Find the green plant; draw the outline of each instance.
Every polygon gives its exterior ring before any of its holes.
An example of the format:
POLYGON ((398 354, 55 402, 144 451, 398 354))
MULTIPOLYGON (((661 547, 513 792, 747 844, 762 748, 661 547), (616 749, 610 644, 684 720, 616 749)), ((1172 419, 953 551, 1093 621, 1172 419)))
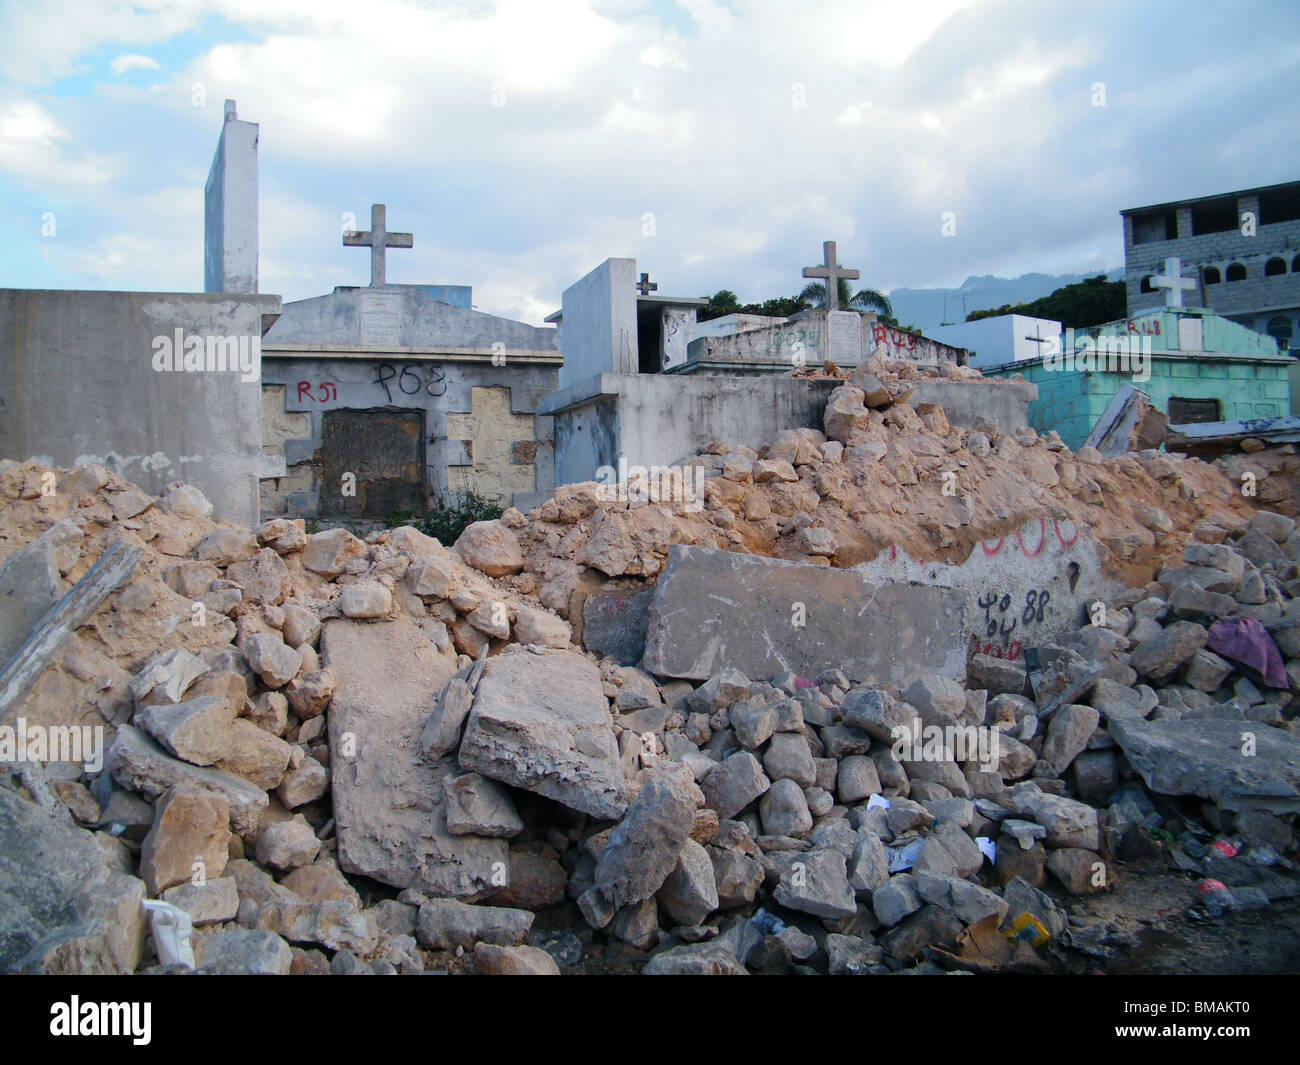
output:
POLYGON ((410 524, 417 513, 412 509, 397 508, 391 511, 384 518, 384 527, 390 529, 410 524))
POLYGON ((494 520, 500 518, 504 512, 498 501, 482 496, 471 489, 453 496, 441 496, 436 499, 423 519, 418 523, 417 528, 423 533, 436 539, 443 545, 452 545, 469 524, 480 521, 494 520))
POLYGON ((320 531, 319 523, 314 519, 310 519, 305 522, 305 532, 310 535, 314 535, 320 531))

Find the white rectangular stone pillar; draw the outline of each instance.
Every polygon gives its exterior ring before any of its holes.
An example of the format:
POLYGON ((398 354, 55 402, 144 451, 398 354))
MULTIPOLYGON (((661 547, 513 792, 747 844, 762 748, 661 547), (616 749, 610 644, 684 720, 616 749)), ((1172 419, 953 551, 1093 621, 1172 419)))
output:
POLYGON ((258 124, 238 120, 234 100, 226 100, 223 127, 205 188, 204 291, 249 294, 258 293, 258 170, 257 166, 258 124))

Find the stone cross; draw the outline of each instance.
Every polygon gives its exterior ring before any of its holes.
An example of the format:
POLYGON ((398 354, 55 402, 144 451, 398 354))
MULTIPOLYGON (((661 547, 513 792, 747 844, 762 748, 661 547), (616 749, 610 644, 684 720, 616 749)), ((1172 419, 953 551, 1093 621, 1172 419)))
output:
POLYGON ((367 246, 371 248, 371 275, 370 288, 382 288, 386 286, 386 263, 385 254, 386 248, 413 248, 413 235, 409 233, 397 233, 386 231, 386 205, 373 203, 371 213, 372 228, 368 231, 343 233, 343 246, 367 246))
POLYGON ((657 283, 650 282, 648 273, 641 273, 639 282, 635 286, 642 296, 648 295, 651 292, 657 291, 658 287, 657 283))
POLYGON ((826 295, 826 308, 828 312, 839 310, 839 300, 838 279, 856 280, 861 276, 857 269, 845 269, 838 266, 836 255, 836 241, 827 241, 823 243, 824 255, 824 264, 819 267, 804 267, 802 273, 803 278, 818 279, 825 279, 826 295))
POLYGON ((1152 277, 1151 282, 1154 286, 1166 289, 1166 306, 1179 307, 1183 306, 1182 295, 1184 290, 1192 291, 1196 289, 1198 283, 1193 279, 1181 277, 1181 261, 1179 257, 1170 257, 1165 260, 1165 267, 1166 275, 1157 275, 1152 277))

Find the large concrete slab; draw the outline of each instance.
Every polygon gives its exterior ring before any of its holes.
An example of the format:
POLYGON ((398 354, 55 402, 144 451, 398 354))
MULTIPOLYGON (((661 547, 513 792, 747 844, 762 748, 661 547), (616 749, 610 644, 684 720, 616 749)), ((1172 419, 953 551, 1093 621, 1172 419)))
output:
POLYGON ((954 590, 904 582, 870 581, 861 573, 696 547, 673 546, 652 599, 643 667, 660 676, 703 680, 729 665, 754 678, 765 678, 788 670, 808 677, 830 668, 840 668, 854 680, 881 687, 903 688, 923 674, 936 673, 963 680, 966 660, 964 595, 954 590))
POLYGON ((1196 795, 1229 810, 1261 808, 1277 812, 1300 811, 1300 739, 1281 730, 1250 721, 1172 720, 1157 721, 1111 717, 1107 728, 1130 762, 1152 790, 1168 795, 1196 795))
POLYGON ((411 887, 436 896, 472 896, 490 888, 494 864, 508 862, 505 840, 453 835, 447 830, 442 780, 456 771, 454 759, 432 762, 419 749, 418 736, 453 668, 413 622, 403 618, 390 622, 366 623, 340 619, 327 621, 322 638, 322 659, 335 672, 337 687, 328 713, 333 803, 341 868, 398 887, 411 887))
POLYGON ((460 766, 506 784, 532 791, 596 818, 618 820, 626 813, 627 805, 610 714, 596 666, 576 652, 558 651, 542 655, 519 653, 489 658, 479 683, 459 752, 460 766))

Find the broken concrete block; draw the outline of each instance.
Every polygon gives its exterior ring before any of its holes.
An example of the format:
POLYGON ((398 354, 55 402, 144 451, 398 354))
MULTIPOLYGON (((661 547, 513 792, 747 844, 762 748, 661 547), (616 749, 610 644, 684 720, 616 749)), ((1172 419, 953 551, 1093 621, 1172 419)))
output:
POLYGON ((961 679, 965 673, 964 607, 961 595, 953 590, 905 583, 871 584, 858 572, 788 562, 704 548, 671 546, 665 568, 654 588, 643 667, 661 676, 704 680, 728 665, 751 676, 764 677, 787 671, 812 677, 829 668, 840 668, 869 686, 899 688, 930 672, 961 679), (791 625, 799 604, 804 604, 805 627, 791 625))
POLYGON ((223 797, 182 787, 168 790, 156 804, 153 825, 141 848, 140 872, 152 898, 174 885, 222 876, 228 858, 229 832, 229 806, 223 797))
POLYGON ((514 787, 531 790, 596 818, 621 819, 627 808, 610 715, 596 667, 576 652, 555 651, 542 655, 520 654, 490 657, 479 682, 458 755, 460 766, 514 787))
POLYGON ((505 867, 508 849, 504 840, 452 835, 446 825, 442 780, 458 773, 453 759, 426 760, 418 740, 434 699, 450 679, 452 667, 412 621, 406 618, 369 623, 334 618, 326 623, 322 637, 322 658, 339 679, 328 717, 332 795, 340 866, 346 871, 435 895, 473 895, 491 889, 494 865, 505 867))

